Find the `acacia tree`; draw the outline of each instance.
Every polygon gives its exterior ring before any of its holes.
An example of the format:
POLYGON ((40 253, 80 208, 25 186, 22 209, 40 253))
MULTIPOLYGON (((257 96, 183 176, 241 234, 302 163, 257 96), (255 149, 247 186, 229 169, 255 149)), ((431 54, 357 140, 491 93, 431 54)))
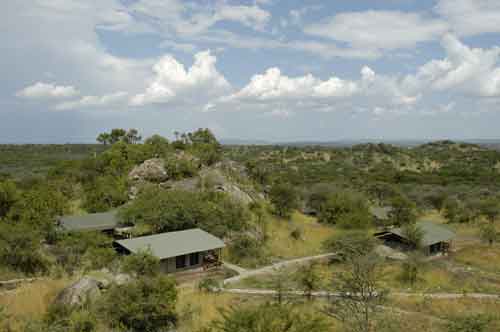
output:
POLYGON ((391 219, 394 225, 400 225, 409 224, 415 222, 416 218, 415 209, 415 204, 405 197, 401 195, 394 197, 391 201, 391 205, 392 209, 389 213, 391 219))
POLYGON ((0 182, 0 219, 6 216, 11 208, 19 198, 19 194, 15 185, 12 181, 6 181, 4 182, 0 182))
POLYGON ((494 224, 489 222, 482 225, 480 229, 480 237, 483 241, 488 243, 492 247, 493 243, 497 241, 498 237, 495 226, 494 224))
POLYGON ((489 222, 494 223, 496 219, 500 214, 500 203, 498 199, 499 198, 494 197, 493 198, 489 198, 480 202, 479 205, 479 209, 481 214, 482 214, 487 218, 489 222))
POLYGON ((271 203, 274 205, 275 211, 277 215, 283 218, 289 217, 293 209, 297 208, 298 204, 298 195, 294 187, 290 184, 283 183, 281 184, 275 184, 271 189, 269 193, 271 203))
POLYGON ((379 259, 372 254, 367 256, 359 257, 351 261, 349 265, 349 269, 338 277, 338 296, 332 297, 328 306, 325 311, 328 315, 342 322, 347 329, 354 332, 371 332, 375 331, 377 318, 380 306, 386 302, 388 291, 380 287, 379 280, 380 273, 379 264, 379 259))
POLYGON ((309 300, 313 299, 312 298, 313 292, 318 290, 320 286, 321 278, 314 263, 302 266, 299 270, 297 280, 304 293, 309 300))
POLYGON ((422 229, 415 223, 411 223, 403 225, 402 230, 404 238, 407 239, 412 249, 419 249, 422 247, 422 243, 424 235, 424 233, 422 229))

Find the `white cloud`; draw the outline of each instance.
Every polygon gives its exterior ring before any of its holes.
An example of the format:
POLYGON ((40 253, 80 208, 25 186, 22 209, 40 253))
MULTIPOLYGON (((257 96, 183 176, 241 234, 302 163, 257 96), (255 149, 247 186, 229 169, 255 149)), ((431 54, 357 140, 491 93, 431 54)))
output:
POLYGON ((79 94, 78 90, 71 86, 62 86, 49 83, 38 82, 21 90, 16 93, 17 97, 29 99, 60 99, 64 98, 73 97, 79 94))
POLYGON ((264 74, 254 75, 251 79, 250 83, 238 92, 227 98, 227 100, 272 100, 289 99, 312 98, 345 97, 352 95, 357 92, 357 87, 354 82, 346 81, 336 77, 331 77, 328 81, 323 81, 310 74, 304 76, 292 78, 282 74, 279 68, 274 67, 267 70, 264 74))
POLYGON ((415 75, 408 75, 403 82, 404 87, 408 90, 419 91, 424 90, 429 88, 436 91, 455 89, 466 92, 473 96, 483 97, 500 96, 500 67, 497 67, 500 54, 500 47, 494 47, 490 49, 475 48, 471 48, 461 42, 454 35, 446 35, 442 41, 442 45, 447 54, 446 58, 439 60, 432 60, 420 67, 415 75))
POLYGON ((310 25, 305 27, 304 32, 310 35, 324 37, 347 43, 357 49, 371 49, 373 50, 384 49, 390 50, 402 48, 413 48, 417 43, 436 39, 448 30, 447 24, 440 20, 427 18, 417 13, 413 13, 397 11, 377 11, 371 10, 360 12, 348 12, 340 13, 319 23, 310 25))
POLYGON ((73 101, 69 101, 57 104, 55 107, 56 110, 67 110, 80 109, 113 106, 126 102, 127 92, 116 92, 116 93, 100 96, 83 96, 81 99, 73 101))
POLYGON ((233 21, 257 30, 262 30, 271 18, 271 14, 267 11, 261 8, 256 4, 251 6, 222 4, 218 3, 215 4, 207 3, 200 5, 177 0, 139 0, 128 8, 133 12, 140 14, 148 18, 149 24, 155 28, 160 29, 159 33, 173 33, 181 35, 195 35, 203 33, 220 21, 233 21))
POLYGON ((187 53, 194 53, 198 50, 197 46, 191 43, 184 43, 178 42, 171 40, 163 40, 159 45, 160 48, 169 48, 187 53))
POLYGON ((137 106, 154 103, 166 103, 174 101, 194 102, 218 96, 227 91, 231 87, 226 80, 217 70, 215 66, 216 62, 216 57, 211 55, 210 51, 196 53, 194 63, 188 70, 171 55, 167 55, 163 57, 153 66, 154 78, 144 93, 135 95, 131 100, 132 105, 137 106))
POLYGON ((500 2, 496 0, 440 0, 436 6, 435 10, 449 22, 454 32, 461 36, 468 36, 491 32, 500 32, 500 2))

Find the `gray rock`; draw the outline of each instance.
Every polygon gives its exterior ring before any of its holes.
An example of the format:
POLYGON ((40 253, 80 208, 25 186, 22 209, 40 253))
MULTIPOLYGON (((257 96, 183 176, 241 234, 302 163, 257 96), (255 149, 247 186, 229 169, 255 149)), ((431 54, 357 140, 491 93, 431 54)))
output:
POLYGON ((141 164, 134 167, 128 176, 130 180, 135 181, 143 181, 154 182, 159 183, 168 180, 168 175, 167 171, 165 167, 165 163, 163 159, 156 158, 154 159, 150 159, 145 161, 141 164))
POLYGON ((133 280, 132 279, 132 278, 129 274, 119 273, 121 274, 117 274, 114 278, 114 282, 118 285, 123 285, 128 283, 133 280))
POLYGON ((98 298, 101 294, 100 287, 101 286, 100 281, 95 279, 91 277, 86 276, 73 284, 61 291, 56 298, 55 301, 56 304, 71 306, 82 306, 89 301, 91 302, 98 298))

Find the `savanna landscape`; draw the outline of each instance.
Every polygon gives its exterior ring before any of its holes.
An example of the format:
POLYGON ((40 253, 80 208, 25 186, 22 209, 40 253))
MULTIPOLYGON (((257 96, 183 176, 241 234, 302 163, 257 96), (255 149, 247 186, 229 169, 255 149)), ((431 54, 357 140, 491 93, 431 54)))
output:
POLYGON ((364 144, 342 147, 275 145, 221 145, 208 128, 178 135, 171 141, 158 135, 143 139, 137 130, 114 129, 99 136, 97 145, 2 145, 0 195, 0 296, 1 329, 8 331, 305 331, 453 331, 497 331, 500 327, 500 225, 499 152, 480 145, 449 141, 438 141, 409 148, 385 144, 364 144), (60 216, 93 216, 108 211, 117 211, 117 218, 131 238, 199 228, 225 241, 219 264, 213 269, 167 273, 160 269, 160 259, 148 250, 126 255, 115 248, 116 234, 97 230, 73 231, 61 228, 60 216), (430 254, 425 251, 423 221, 445 228, 454 235, 447 250, 430 254), (374 234, 396 228, 403 231, 407 245, 393 247, 374 234))

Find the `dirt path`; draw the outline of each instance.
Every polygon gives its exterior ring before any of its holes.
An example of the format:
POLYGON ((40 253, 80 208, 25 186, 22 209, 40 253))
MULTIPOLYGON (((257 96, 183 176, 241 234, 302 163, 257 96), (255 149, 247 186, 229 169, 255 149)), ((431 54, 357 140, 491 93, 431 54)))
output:
MULTIPOLYGON (((467 294, 459 293, 417 293, 395 292, 391 292, 389 295, 399 297, 423 297, 437 299, 458 299, 462 298, 483 299, 493 299, 500 300, 500 294, 476 293, 465 293, 467 294)), ((230 289, 222 288, 217 291, 228 293, 246 295, 253 295, 268 296, 277 294, 276 290, 264 289, 242 289, 234 288, 230 289)), ((314 297, 336 297, 341 294, 337 292, 317 291, 310 294, 314 297)), ((284 295, 295 296, 302 296, 307 295, 302 291, 296 291, 289 291, 284 293, 284 295)))
POLYGON ((325 259, 332 257, 336 255, 335 253, 329 253, 320 255, 304 257, 280 262, 267 266, 253 270, 249 270, 224 262, 224 265, 228 268, 233 270, 239 273, 239 275, 224 280, 222 285, 227 285, 233 283, 235 283, 243 279, 254 276, 265 274, 269 274, 273 273, 282 268, 290 266, 303 264, 311 261, 325 259))

